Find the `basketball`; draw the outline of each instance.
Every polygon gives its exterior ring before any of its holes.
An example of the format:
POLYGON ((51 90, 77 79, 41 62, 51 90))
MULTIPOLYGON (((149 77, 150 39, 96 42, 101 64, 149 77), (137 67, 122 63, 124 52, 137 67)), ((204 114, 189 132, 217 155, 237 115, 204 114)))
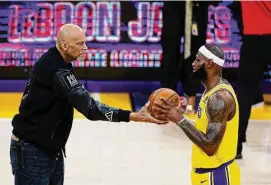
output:
POLYGON ((150 114, 155 118, 157 118, 156 116, 160 114, 162 114, 158 112, 154 110, 153 111, 154 102, 157 102, 159 104, 164 104, 162 100, 161 101, 162 96, 167 102, 171 103, 175 106, 179 106, 178 105, 181 99, 179 95, 174 91, 170 89, 166 88, 162 88, 155 90, 149 97, 149 101, 150 103, 148 109, 150 114))

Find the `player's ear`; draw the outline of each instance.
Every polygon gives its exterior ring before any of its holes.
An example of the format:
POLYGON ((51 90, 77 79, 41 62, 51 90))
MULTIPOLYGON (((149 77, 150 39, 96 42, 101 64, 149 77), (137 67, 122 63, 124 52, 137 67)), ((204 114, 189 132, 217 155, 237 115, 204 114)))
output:
POLYGON ((205 64, 205 67, 208 69, 212 67, 213 65, 213 59, 208 59, 205 64))

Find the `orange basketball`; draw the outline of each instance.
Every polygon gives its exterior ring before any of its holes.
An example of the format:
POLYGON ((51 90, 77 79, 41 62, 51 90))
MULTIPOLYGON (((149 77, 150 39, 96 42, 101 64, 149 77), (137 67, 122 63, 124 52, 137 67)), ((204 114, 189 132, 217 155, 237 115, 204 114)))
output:
POLYGON ((148 108, 151 115, 156 118, 157 115, 162 114, 158 112, 154 110, 153 111, 154 101, 158 103, 159 104, 164 104, 162 100, 161 99, 162 96, 166 101, 171 103, 175 105, 173 106, 178 106, 179 103, 181 99, 179 95, 174 91, 170 89, 166 88, 162 88, 155 90, 149 97, 149 99, 150 103, 148 108))

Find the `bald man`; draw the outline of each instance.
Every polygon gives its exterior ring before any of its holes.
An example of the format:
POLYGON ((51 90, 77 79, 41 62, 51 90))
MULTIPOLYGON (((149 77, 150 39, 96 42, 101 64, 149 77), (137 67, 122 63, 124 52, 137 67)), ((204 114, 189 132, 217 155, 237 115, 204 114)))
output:
POLYGON ((15 185, 62 185, 64 180, 64 163, 63 154, 65 157, 65 146, 69 136, 72 127, 73 117, 73 110, 75 108, 90 120, 103 120, 113 122, 127 122, 132 121, 145 122, 164 123, 155 119, 146 112, 147 103, 138 113, 111 107, 94 100, 89 93, 77 80, 72 71, 72 61, 82 58, 87 50, 86 41, 86 36, 81 28, 72 24, 66 24, 61 27, 57 34, 57 38, 56 47, 51 48, 44 54, 40 58, 36 63, 31 73, 25 88, 19 109, 19 113, 15 115, 12 121, 13 130, 11 139, 10 152, 10 157, 13 174, 15 178, 15 185))

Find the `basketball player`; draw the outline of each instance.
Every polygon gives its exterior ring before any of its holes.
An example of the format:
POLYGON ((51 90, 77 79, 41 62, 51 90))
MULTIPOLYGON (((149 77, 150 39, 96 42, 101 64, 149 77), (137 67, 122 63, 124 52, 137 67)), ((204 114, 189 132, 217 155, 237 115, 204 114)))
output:
POLYGON ((222 78, 222 67, 224 63, 224 55, 222 50, 220 47, 213 45, 206 45, 199 48, 196 58, 192 65, 193 67, 193 77, 201 81, 205 87, 205 90, 201 98, 198 108, 195 126, 183 116, 180 103, 179 107, 175 107, 164 100, 164 105, 155 104, 154 109, 161 112, 168 120, 177 124, 184 132, 193 143, 192 154, 192 185, 240 185, 240 172, 239 167, 234 160, 235 159, 238 136, 238 124, 239 116, 237 99, 234 91, 231 85, 226 80, 222 78))
MULTIPOLYGON (((62 185, 64 182, 64 159, 63 154, 66 157, 65 147, 70 134, 73 122, 74 107, 87 118, 90 120, 103 120, 113 122, 127 122, 132 121, 161 123, 148 114, 145 105, 138 113, 111 107, 94 100, 89 93, 77 80, 72 72, 72 66, 71 62, 84 55, 87 49, 85 32, 79 27, 72 24, 64 24, 58 32, 56 46, 51 48, 44 54, 40 58, 36 63, 31 74, 20 104, 19 113, 15 115, 12 121, 13 128, 10 146, 10 157, 12 172, 14 176, 14 185, 62 185)), ((81 134, 88 134, 86 132, 81 134)))

